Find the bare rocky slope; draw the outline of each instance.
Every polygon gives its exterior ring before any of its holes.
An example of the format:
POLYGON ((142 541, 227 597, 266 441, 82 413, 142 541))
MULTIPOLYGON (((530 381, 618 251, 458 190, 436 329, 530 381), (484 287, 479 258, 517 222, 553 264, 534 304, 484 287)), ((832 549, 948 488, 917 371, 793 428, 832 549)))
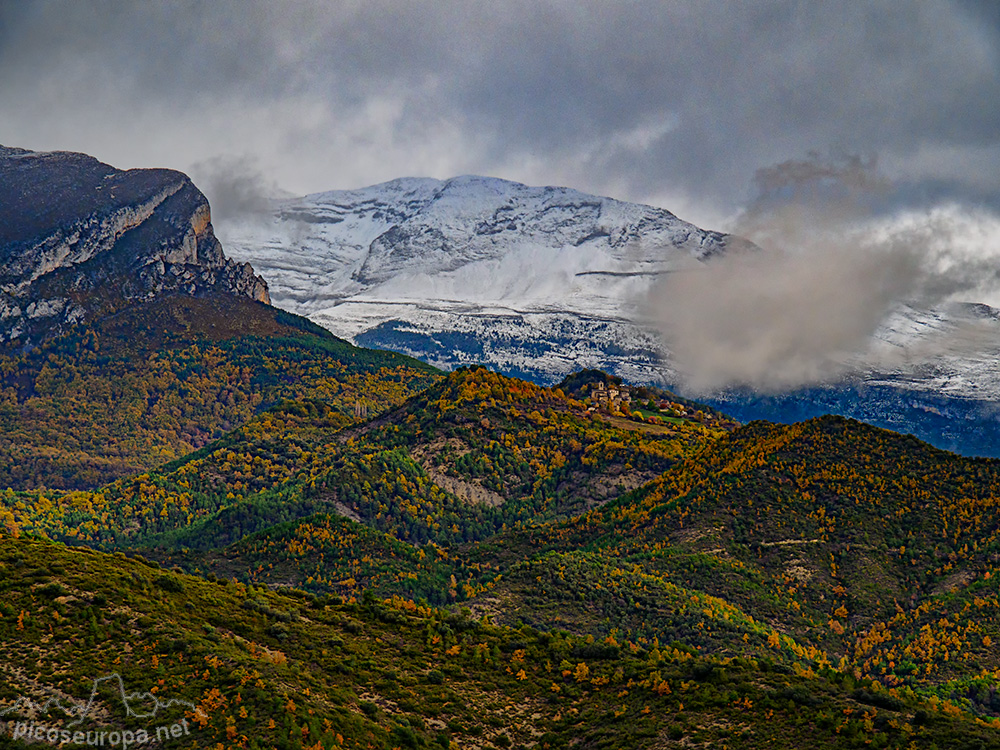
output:
POLYGON ((0 341, 30 346, 61 332, 74 323, 119 310, 127 304, 174 293, 196 296, 212 291, 232 294, 270 303, 267 285, 249 265, 226 257, 214 233, 207 199, 185 174, 167 169, 119 170, 84 154, 65 152, 36 152, 0 146, 0 341))

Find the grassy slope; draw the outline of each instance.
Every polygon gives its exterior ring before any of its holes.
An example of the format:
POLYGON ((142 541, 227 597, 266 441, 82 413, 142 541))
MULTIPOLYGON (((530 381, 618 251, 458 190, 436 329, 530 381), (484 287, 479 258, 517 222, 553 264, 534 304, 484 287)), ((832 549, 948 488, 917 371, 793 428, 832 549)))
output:
MULTIPOLYGON (((872 686, 835 674, 803 676, 748 660, 709 661, 677 648, 647 648, 630 643, 499 627, 400 601, 350 603, 185 576, 121 556, 58 546, 50 542, 0 535, 1 638, 4 645, 0 699, 9 707, 19 696, 83 701, 96 678, 118 672, 129 691, 155 688, 159 696, 189 701, 205 711, 203 721, 179 704, 156 717, 159 723, 188 719, 193 733, 170 744, 177 747, 321 748, 474 747, 535 746, 553 748, 689 747, 774 748, 889 746, 983 747, 992 740, 996 729, 944 707, 915 699, 894 700, 872 686)), ((104 690, 83 729, 142 728, 146 723, 125 717, 119 700, 104 690)), ((57 710, 34 719, 51 727, 66 723, 57 710)), ((20 747, 4 735, 0 746, 20 747)))

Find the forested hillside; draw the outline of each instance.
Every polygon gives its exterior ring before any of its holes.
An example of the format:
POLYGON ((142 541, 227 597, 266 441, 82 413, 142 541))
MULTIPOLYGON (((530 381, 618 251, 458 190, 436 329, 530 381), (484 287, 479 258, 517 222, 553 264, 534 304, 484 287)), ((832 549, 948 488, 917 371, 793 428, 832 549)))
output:
MULTIPOLYGON (((60 546, 45 541, 0 535, 0 640, 5 644, 0 699, 6 706, 27 698, 39 703, 55 695, 67 706, 86 700, 100 675, 119 675, 126 690, 147 691, 175 704, 156 716, 157 725, 185 722, 186 731, 169 746, 227 748, 674 747, 787 748, 816 747, 986 747, 993 743, 997 728, 949 705, 912 696, 894 697, 871 682, 826 668, 814 674, 754 659, 705 657, 682 643, 636 642, 620 635, 600 639, 529 627, 510 628, 402 599, 352 601, 182 575, 140 560, 60 546)), ((148 719, 126 714, 120 695, 108 685, 99 691, 84 728, 155 732, 148 719)), ((34 714, 33 725, 63 726, 67 717, 56 707, 34 714)), ((0 747, 30 747, 12 738, 16 722, 8 719, 0 747)))
POLYGON ((435 379, 436 370, 402 355, 355 348, 304 319, 246 298, 219 294, 204 298, 170 296, 132 307, 90 326, 78 326, 69 333, 26 352, 0 350, 0 486, 19 489, 41 487, 68 489, 94 488, 125 475, 137 473, 186 454, 225 434, 269 407, 289 398, 318 398, 350 416, 359 402, 372 412, 397 404, 435 379))
MULTIPOLYGON (((889 689, 929 691, 986 714, 996 714, 993 684, 1000 674, 1000 663, 992 646, 998 637, 998 534, 1000 530, 1000 461, 960 458, 900 435, 830 416, 789 427, 756 422, 719 439, 646 486, 572 522, 518 532, 492 546, 517 547, 530 559, 512 564, 494 595, 498 610, 533 623, 562 617, 599 633, 622 627, 662 639, 676 637, 715 653, 739 653, 766 639, 768 647, 789 646, 796 655, 878 681, 889 689), (573 599, 592 581, 599 581, 603 591, 574 613, 573 599)), ((496 554, 490 547, 474 551, 472 561, 496 554)))
POLYGON ((691 418, 657 425, 596 412, 562 392, 499 376, 480 368, 450 374, 399 407, 354 426, 337 408, 317 399, 282 403, 212 445, 159 469, 124 479, 92 492, 11 494, 7 502, 12 522, 24 530, 89 544, 210 548, 232 543, 277 523, 321 511, 340 513, 409 544, 452 546, 489 537, 506 528, 576 515, 654 478, 705 442, 725 432, 691 418))
MULTIPOLYGON (((162 420, 161 437, 182 435, 181 424, 244 423, 195 451, 93 489, 7 489, 1 502, 10 596, 1 620, 10 654, 19 632, 35 633, 32 649, 17 656, 54 664, 61 659, 55 625, 73 630, 94 656, 85 665, 39 673, 32 689, 78 691, 84 675, 127 653, 138 681, 154 657, 167 687, 199 689, 214 712, 203 730, 227 746, 270 747, 566 746, 576 738, 586 747, 731 746, 987 746, 1000 725, 1000 662, 992 645, 1000 639, 1000 462, 947 454, 911 438, 832 416, 790 426, 757 422, 741 427, 719 413, 661 391, 629 389, 594 371, 549 389, 473 367, 442 375, 394 355, 355 349, 271 308, 239 301, 241 317, 204 315, 222 302, 184 299, 49 345, 8 373, 10 397, 49 408, 27 433, 71 467, 74 453, 59 453, 54 426, 94 416, 91 435, 118 433, 121 415, 98 417, 102 382, 108 404, 134 392, 133 436, 162 420), (126 609, 102 610, 109 595, 82 593, 108 585, 125 590, 126 609), (127 580, 95 572, 112 559, 133 571, 127 580), (268 678, 281 685, 280 706, 271 699, 268 678), (32 382, 15 374, 31 365, 39 371, 32 382), (56 547, 46 538, 102 552, 56 547), (125 563, 122 553, 158 561, 125 563), (193 661, 209 664, 184 678, 193 661)), ((86 433, 63 427, 69 441, 86 433)))

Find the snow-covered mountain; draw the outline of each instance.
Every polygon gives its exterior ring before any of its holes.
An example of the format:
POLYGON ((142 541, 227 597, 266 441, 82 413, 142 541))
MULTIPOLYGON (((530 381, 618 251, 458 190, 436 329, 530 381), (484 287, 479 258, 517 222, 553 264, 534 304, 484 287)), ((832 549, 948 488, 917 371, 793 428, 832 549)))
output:
POLYGON ((406 178, 359 190, 321 193, 279 204, 273 220, 229 229, 226 248, 236 258, 250 260, 269 282, 274 304, 304 315, 357 344, 401 350, 447 368, 469 363, 486 363, 503 370, 551 382, 580 367, 602 367, 632 380, 660 381, 655 332, 635 325, 652 282, 688 257, 703 258, 722 251, 738 239, 698 228, 661 209, 550 187, 537 188, 498 179, 467 176, 444 181, 406 178))
POLYGON ((986 304, 952 303, 936 309, 919 309, 902 305, 891 314, 876 334, 875 352, 881 365, 877 368, 870 368, 863 379, 871 385, 888 385, 917 392, 997 402, 1000 407, 1000 311, 986 304))
MULTIPOLYGON (((481 362, 506 373, 550 383, 586 366, 600 368, 638 383, 671 383, 673 374, 646 305, 657 276, 748 243, 733 236, 699 229, 662 209, 588 195, 566 188, 534 187, 492 178, 467 176, 446 180, 404 178, 360 190, 327 192, 281 202, 266 220, 226 227, 225 244, 233 258, 251 262, 269 283, 273 303, 307 317, 359 345, 402 351, 446 368, 481 362)), ((742 419, 767 418, 786 422, 832 411, 917 435, 940 446, 968 453, 1000 455, 1000 367, 1000 313, 984 305, 954 305, 934 311, 899 306, 877 333, 872 349, 879 367, 861 367, 862 374, 848 383, 777 396, 726 393, 708 401, 742 419)))

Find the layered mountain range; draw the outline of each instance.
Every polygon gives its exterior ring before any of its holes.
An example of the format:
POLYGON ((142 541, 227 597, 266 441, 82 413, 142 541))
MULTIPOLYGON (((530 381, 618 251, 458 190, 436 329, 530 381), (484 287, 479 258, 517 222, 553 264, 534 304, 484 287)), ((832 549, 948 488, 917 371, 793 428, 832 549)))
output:
POLYGON ((238 263, 226 257, 213 231, 208 201, 185 174, 167 169, 119 170, 84 154, 65 152, 42 153, 0 146, 0 341, 32 344, 62 331, 74 323, 116 310, 132 302, 148 300, 174 292, 194 296, 214 290, 269 303, 268 287, 248 263, 238 263))
MULTIPOLYGON (((227 228, 227 247, 234 256, 252 262, 269 281, 276 302, 359 344, 404 352, 446 369, 481 362, 502 372, 550 384, 577 368, 598 367, 636 383, 678 384, 649 303, 661 275, 750 243, 733 236, 702 230, 661 209, 594 196, 563 188, 531 187, 498 179, 466 176, 448 180, 400 179, 358 190, 325 192, 279 203, 268 218, 227 228)), ((759 418, 789 421, 835 412, 914 434, 941 447, 979 455, 999 455, 1000 431, 995 405, 1000 402, 1000 376, 995 365, 1000 349, 1000 315, 988 306, 965 304, 931 310, 899 305, 876 333, 874 347, 882 352, 879 367, 858 363, 855 376, 843 382, 776 396, 744 391, 715 393, 708 401, 746 421, 759 418), (951 346, 972 332, 977 346, 951 346)))
MULTIPOLYGON (((190 747, 215 747, 240 735, 259 739, 249 747, 296 748, 305 735, 322 747, 503 747, 665 748, 993 747, 1000 727, 1000 656, 993 645, 1000 636, 1000 462, 955 456, 903 436, 833 416, 789 426, 760 423, 738 426, 676 401, 656 420, 589 408, 594 382, 578 376, 551 390, 474 367, 451 373, 369 420, 353 423, 331 404, 311 399, 288 400, 192 455, 91 491, 0 493, 0 639, 1 711, 13 712, 48 695, 80 696, 98 676, 117 672, 127 684, 199 705, 205 713, 190 747)), ((120 696, 101 695, 89 726, 123 726, 120 696)))
MULTIPOLYGON (((27 240, 5 244, 11 295, 65 293, 81 307, 80 317, 35 316, 0 354, 0 640, 0 747, 29 748, 44 736, 149 745, 154 708, 157 744, 165 727, 186 747, 307 748, 616 748, 993 747, 1000 724, 1000 567, 1000 461, 963 458, 869 425, 831 416, 791 425, 743 424, 659 388, 626 386, 602 371, 578 371, 551 389, 474 366, 446 374, 398 353, 357 348, 301 317, 261 303, 252 270, 224 260, 198 192, 178 173, 134 174, 104 207, 85 176, 104 167, 81 156, 22 154, 28 165, 52 168, 8 191, 4 231, 27 240)), ((467 247, 459 220, 438 231, 395 232, 399 242, 358 249, 348 283, 387 290, 425 255, 446 313, 477 301, 470 290, 495 289, 567 317, 551 272, 558 258, 579 299, 616 311, 615 284, 635 286, 685 260, 731 250, 737 240, 697 230, 662 212, 663 251, 642 246, 653 229, 616 234, 600 216, 645 218, 613 203, 587 210, 576 193, 542 190, 524 227, 540 239, 518 272, 485 230, 467 247), (572 214, 589 210, 599 233, 579 232, 572 214), (577 262, 574 252, 589 252, 594 266, 577 262)), ((965 331, 962 315, 991 324, 992 310, 966 306, 941 319, 941 332, 965 331)), ((518 231, 518 220, 505 216, 497 235, 518 231)), ((351 220, 330 210, 327 229, 351 220)))

